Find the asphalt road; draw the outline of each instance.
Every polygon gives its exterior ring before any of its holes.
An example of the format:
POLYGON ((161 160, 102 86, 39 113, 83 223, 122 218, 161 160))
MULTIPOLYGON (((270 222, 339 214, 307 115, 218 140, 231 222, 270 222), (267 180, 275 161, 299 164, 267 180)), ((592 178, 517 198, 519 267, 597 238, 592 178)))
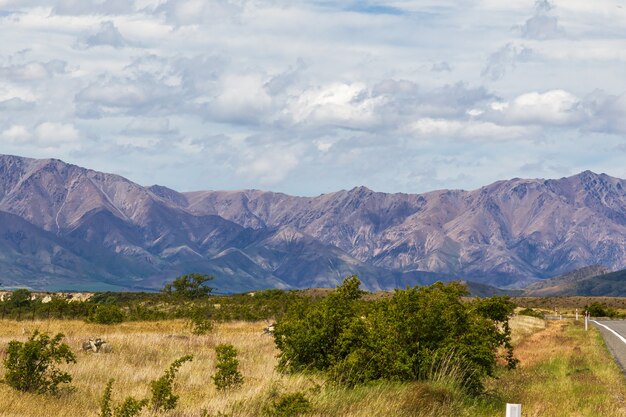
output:
POLYGON ((626 373, 626 321, 599 320, 597 321, 593 320, 592 322, 600 331, 609 349, 624 372, 626 373))

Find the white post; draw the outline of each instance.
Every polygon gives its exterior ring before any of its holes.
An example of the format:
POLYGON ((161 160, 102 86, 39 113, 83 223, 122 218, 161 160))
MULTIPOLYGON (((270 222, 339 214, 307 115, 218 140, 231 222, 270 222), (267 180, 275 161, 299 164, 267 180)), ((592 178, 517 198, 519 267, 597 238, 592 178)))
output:
POLYGON ((506 406, 506 417, 521 417, 521 404, 511 404, 507 403, 506 406))
POLYGON ((577 308, 575 313, 576 315, 576 320, 577 322, 579 318, 578 317, 578 310, 577 308))
POLYGON ((589 330, 588 329, 588 314, 586 311, 585 316, 585 331, 589 330))
POLYGON ((559 314, 559 320, 562 320, 562 314, 559 314))

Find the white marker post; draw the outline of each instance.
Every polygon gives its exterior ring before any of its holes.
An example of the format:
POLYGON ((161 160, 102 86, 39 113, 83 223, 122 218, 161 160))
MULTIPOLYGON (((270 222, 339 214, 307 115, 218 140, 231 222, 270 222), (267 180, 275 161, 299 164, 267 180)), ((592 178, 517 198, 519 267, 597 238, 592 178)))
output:
POLYGON ((506 417, 521 417, 521 404, 511 404, 507 403, 506 406, 506 417))
POLYGON ((576 309, 575 314, 575 319, 577 322, 579 318, 578 315, 578 309, 576 309))
POLYGON ((588 329, 588 320, 589 314, 587 310, 585 313, 585 331, 589 330, 588 329))

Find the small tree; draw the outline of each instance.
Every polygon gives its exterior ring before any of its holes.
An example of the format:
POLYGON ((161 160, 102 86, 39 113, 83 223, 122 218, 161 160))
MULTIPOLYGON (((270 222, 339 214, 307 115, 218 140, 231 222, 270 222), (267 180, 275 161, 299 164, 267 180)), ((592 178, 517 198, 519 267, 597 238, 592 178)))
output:
POLYGON ((9 298, 9 304, 15 308, 28 307, 31 303, 32 292, 27 289, 21 288, 23 289, 17 289, 12 292, 9 298))
POLYGON ((124 321, 125 315, 123 311, 117 306, 112 304, 102 304, 97 306, 93 312, 89 317, 89 321, 100 324, 116 324, 120 323, 124 321))
POLYGON ((175 377, 179 369, 184 363, 193 360, 193 355, 186 355, 174 361, 166 371, 162 377, 150 383, 152 396, 151 399, 152 407, 154 412, 171 410, 175 408, 179 397, 173 393, 173 385, 175 377))
POLYGON ((162 291, 167 294, 180 298, 190 300, 202 298, 207 296, 212 292, 213 288, 205 284, 214 279, 214 276, 195 273, 184 275, 177 278, 172 282, 165 285, 162 291))
POLYGON ((216 374, 212 377, 217 388, 217 389, 222 391, 242 385, 243 381, 243 377, 238 368, 239 362, 237 359, 237 352, 232 344, 220 344, 215 347, 217 358, 217 362, 216 366, 217 370, 216 374))
POLYGON ((5 380, 7 384, 17 390, 25 392, 44 393, 50 392, 54 394, 58 392, 58 386, 63 383, 70 383, 72 378, 69 373, 60 371, 55 365, 62 362, 75 364, 76 360, 68 345, 60 342, 64 336, 61 332, 52 338, 46 334, 35 331, 26 342, 13 341, 9 342, 7 353, 4 363, 6 369, 5 380))

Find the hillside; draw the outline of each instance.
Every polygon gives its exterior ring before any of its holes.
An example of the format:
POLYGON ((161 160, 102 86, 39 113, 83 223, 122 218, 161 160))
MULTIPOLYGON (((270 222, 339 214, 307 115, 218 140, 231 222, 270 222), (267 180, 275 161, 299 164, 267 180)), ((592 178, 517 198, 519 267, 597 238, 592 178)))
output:
POLYGON ((384 194, 362 187, 311 197, 298 197, 259 190, 179 192, 161 186, 143 187, 117 175, 97 172, 59 161, 0 156, 0 214, 3 218, 0 240, 0 281, 6 286, 27 285, 37 289, 140 289, 157 288, 180 273, 196 271, 216 275, 215 287, 224 292, 272 287, 291 288, 335 286, 345 275, 358 274, 368 289, 377 290, 458 278, 496 286, 521 287, 543 278, 555 277, 577 267, 598 264, 617 270, 626 266, 626 181, 590 172, 556 180, 524 179, 500 181, 473 191, 443 190, 420 194, 384 194))
MULTIPOLYGON (((548 281, 546 288, 537 289, 529 287, 524 291, 524 296, 595 296, 618 297, 626 297, 626 270, 599 274, 590 276, 581 277, 574 279, 562 277, 548 281)), ((602 270, 606 272, 606 268, 602 270)))
POLYGON ((592 278, 609 273, 610 269, 603 266, 589 266, 571 271, 563 275, 534 283, 524 288, 524 296, 549 296, 572 295, 586 295, 576 293, 577 285, 592 278))

